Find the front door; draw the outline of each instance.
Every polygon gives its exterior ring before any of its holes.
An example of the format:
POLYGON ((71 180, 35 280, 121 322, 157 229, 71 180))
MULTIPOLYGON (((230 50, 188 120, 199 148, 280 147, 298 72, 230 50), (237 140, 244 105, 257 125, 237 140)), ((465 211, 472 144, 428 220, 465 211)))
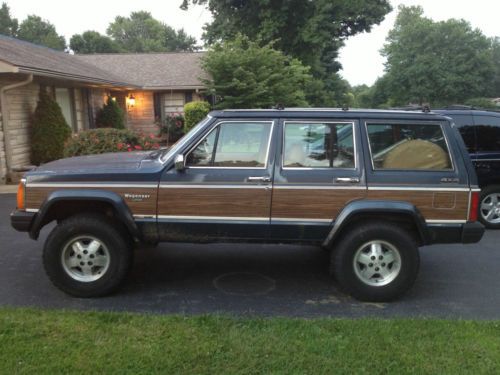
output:
POLYGON ((198 142, 184 151, 185 168, 182 172, 172 168, 164 172, 159 188, 158 209, 158 220, 160 239, 171 241, 208 241, 218 239, 264 239, 268 237, 272 191, 272 177, 275 150, 272 142, 274 126, 273 120, 239 120, 222 120, 213 124, 198 142))

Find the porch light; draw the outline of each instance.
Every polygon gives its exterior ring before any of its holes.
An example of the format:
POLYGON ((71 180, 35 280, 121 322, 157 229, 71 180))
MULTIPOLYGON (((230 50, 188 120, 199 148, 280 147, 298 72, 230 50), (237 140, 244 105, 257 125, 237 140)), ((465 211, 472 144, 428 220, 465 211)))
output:
POLYGON ((131 94, 130 94, 127 99, 129 109, 130 108, 131 108, 135 106, 135 97, 131 94))

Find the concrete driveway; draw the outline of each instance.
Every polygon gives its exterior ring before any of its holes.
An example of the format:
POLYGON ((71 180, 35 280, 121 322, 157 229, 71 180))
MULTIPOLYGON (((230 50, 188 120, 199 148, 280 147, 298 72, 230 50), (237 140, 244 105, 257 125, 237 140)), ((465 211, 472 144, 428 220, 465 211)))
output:
POLYGON ((48 231, 44 230, 38 242, 30 240, 26 234, 14 231, 10 226, 9 214, 15 205, 15 195, 2 194, 0 201, 0 306, 34 306, 48 308, 111 310, 141 312, 190 314, 219 313, 245 315, 318 317, 323 316, 349 317, 443 317, 479 319, 500 319, 500 231, 488 231, 480 243, 473 245, 444 245, 421 248, 421 270, 415 286, 402 300, 387 304, 373 304, 361 303, 339 292, 336 285, 327 274, 328 255, 318 248, 283 245, 245 245, 223 244, 194 245, 184 244, 162 244, 158 248, 137 250, 133 269, 123 288, 113 296, 97 299, 80 299, 67 296, 51 285, 44 272, 41 260, 41 250, 48 231))

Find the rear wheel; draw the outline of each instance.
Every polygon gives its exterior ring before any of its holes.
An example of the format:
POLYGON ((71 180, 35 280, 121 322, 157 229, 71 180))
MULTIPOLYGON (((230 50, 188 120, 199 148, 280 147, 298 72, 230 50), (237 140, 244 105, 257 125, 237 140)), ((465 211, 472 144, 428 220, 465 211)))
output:
POLYGON ((481 195, 479 207, 479 213, 478 217, 481 222, 486 228, 495 229, 500 229, 500 186, 497 185, 487 186, 487 187, 481 191, 481 195))
POLYGON ((418 248, 414 240, 403 228, 387 223, 366 223, 358 226, 344 235, 333 250, 331 256, 331 270, 342 288, 348 293, 359 300, 376 302, 389 301, 397 298, 406 292, 414 284, 419 268, 419 255, 418 248))
POLYGON ((89 214, 83 214, 68 218, 56 226, 50 234, 44 246, 43 259, 46 272, 53 284, 63 291, 71 295, 79 297, 96 297, 106 295, 116 290, 125 278, 132 261, 132 247, 120 227, 110 219, 104 216, 89 214))

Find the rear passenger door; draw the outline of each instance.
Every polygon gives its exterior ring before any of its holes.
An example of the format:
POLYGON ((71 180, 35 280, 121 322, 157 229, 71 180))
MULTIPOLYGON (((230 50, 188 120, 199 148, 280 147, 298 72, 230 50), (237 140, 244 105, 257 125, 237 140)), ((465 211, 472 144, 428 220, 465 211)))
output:
POLYGON ((471 157, 475 167, 476 167, 480 185, 483 186, 492 183, 497 183, 500 172, 500 113, 498 116, 474 115, 475 131, 477 140, 476 151, 471 157))
POLYGON ((359 139, 359 125, 358 120, 312 119, 284 119, 280 121, 278 149, 275 165, 271 218, 271 238, 281 241, 291 240, 320 241, 325 238, 332 223, 345 205, 352 200, 363 198, 366 193, 366 184, 362 166, 361 149, 359 139))

